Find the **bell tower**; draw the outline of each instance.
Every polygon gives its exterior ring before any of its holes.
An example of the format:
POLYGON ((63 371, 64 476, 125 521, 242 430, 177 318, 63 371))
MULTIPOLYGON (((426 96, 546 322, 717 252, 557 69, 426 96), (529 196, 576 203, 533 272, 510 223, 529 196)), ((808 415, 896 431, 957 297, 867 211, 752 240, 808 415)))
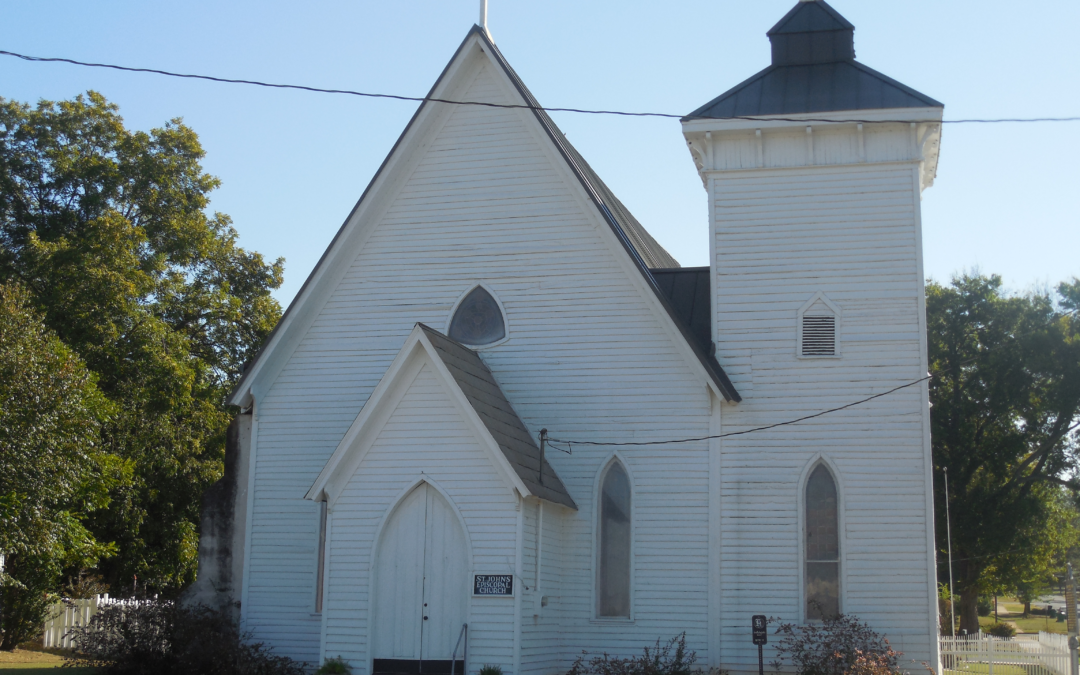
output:
MULTIPOLYGON (((765 426, 855 402, 925 377, 927 370, 920 206, 922 191, 932 184, 936 171, 943 105, 855 60, 854 26, 823 0, 802 0, 767 33, 772 45, 772 64, 684 117, 681 127, 709 199, 713 339, 717 356, 744 400, 721 410, 723 433, 765 426)), ((815 619, 814 601, 867 621, 910 658, 937 664, 937 618, 928 391, 925 381, 874 400, 801 423, 723 439, 714 490, 720 491, 711 520, 720 555, 714 615, 716 648, 733 657, 732 670, 755 669, 757 654, 749 649, 749 616, 760 613, 798 622, 815 619), (808 476, 824 465, 835 482, 838 550, 818 562, 809 543, 808 476), (772 591, 764 604, 739 581, 751 577, 772 591)))

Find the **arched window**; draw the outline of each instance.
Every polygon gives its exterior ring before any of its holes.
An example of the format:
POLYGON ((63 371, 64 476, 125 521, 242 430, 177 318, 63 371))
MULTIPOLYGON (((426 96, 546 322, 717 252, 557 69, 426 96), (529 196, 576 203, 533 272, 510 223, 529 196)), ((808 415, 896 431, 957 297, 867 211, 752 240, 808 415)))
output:
POLYGON ((501 309, 489 292, 482 287, 476 286, 459 304, 451 321, 448 333, 449 337, 467 345, 480 346, 494 343, 503 339, 506 334, 505 324, 501 309))
POLYGON ((601 482, 598 547, 598 616, 605 618, 630 618, 631 560, 631 495, 630 482, 625 470, 617 461, 608 468, 601 482))
POLYGON ((833 476, 824 464, 819 464, 812 472, 807 482, 805 493, 805 570, 804 583, 807 619, 816 620, 835 616, 840 613, 839 537, 837 489, 833 476))

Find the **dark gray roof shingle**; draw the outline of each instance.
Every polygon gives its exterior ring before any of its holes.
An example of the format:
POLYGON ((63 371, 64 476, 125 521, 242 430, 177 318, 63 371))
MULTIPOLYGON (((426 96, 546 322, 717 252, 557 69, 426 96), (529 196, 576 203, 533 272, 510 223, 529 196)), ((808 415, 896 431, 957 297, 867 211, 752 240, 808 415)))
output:
POLYGON ((658 286, 670 303, 676 314, 705 353, 712 354, 711 323, 711 290, 709 277, 710 267, 694 267, 692 268, 658 269, 650 270, 658 286))
POLYGON ((549 501, 576 509, 576 505, 560 479, 545 458, 542 463, 543 482, 541 483, 541 460, 539 448, 525 425, 518 416, 495 380, 490 370, 476 352, 423 324, 418 324, 425 333, 441 359, 519 477, 533 495, 549 501))
POLYGON ((700 118, 726 118, 898 108, 942 107, 941 103, 856 61, 853 40, 854 27, 823 0, 812 0, 798 3, 768 34, 772 47, 773 64, 685 116, 684 121, 700 118))

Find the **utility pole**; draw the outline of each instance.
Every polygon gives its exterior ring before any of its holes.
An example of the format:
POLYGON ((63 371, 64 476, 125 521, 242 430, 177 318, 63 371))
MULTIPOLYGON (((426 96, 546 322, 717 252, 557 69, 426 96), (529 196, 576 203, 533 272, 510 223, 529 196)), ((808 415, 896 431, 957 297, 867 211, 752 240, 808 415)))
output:
POLYGON ((1069 636, 1070 662, 1070 669, 1071 675, 1080 675, 1080 660, 1078 660, 1078 647, 1080 643, 1078 639, 1076 584, 1071 563, 1067 565, 1066 609, 1067 617, 1067 628, 1069 636))
MULTIPOLYGON (((944 478, 946 505, 947 529, 948 562, 949 570, 950 622, 950 635, 955 638, 955 615, 954 594, 953 567, 951 541, 951 523, 949 503, 948 478, 947 467, 942 468, 946 477, 944 478)), ((1070 675, 1078 675, 1078 673, 1074 672, 1070 675)))

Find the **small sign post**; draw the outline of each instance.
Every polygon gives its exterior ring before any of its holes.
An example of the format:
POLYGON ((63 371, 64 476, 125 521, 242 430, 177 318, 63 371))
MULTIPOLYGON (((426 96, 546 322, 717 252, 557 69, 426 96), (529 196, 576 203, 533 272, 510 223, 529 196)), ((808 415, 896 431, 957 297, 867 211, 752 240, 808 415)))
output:
POLYGON ((767 642, 767 618, 763 615, 754 615, 752 618, 752 633, 753 643, 758 647, 759 675, 763 675, 764 670, 763 665, 763 647, 767 642))

